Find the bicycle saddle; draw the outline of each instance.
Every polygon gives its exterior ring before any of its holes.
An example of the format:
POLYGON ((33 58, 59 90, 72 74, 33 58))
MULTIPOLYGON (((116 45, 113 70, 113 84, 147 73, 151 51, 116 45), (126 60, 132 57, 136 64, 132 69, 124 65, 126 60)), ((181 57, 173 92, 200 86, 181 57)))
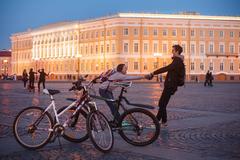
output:
POLYGON ((48 95, 52 95, 60 93, 60 91, 59 90, 47 89, 43 89, 43 93, 48 95))

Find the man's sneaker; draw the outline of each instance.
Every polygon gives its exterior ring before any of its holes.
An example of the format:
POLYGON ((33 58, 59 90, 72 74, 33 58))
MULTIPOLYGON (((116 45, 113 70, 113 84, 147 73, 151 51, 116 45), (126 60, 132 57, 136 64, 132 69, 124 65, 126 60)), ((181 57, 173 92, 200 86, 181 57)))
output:
POLYGON ((122 127, 126 127, 131 126, 133 125, 131 124, 127 121, 122 121, 122 127))

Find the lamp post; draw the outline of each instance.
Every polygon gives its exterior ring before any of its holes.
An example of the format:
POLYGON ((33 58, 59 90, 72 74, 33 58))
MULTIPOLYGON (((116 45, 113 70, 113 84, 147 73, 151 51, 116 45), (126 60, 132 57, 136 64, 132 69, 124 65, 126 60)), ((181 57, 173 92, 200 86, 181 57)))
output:
POLYGON ((76 56, 78 59, 78 71, 77 69, 78 75, 77 79, 79 79, 80 69, 80 59, 82 56, 82 54, 77 54, 77 56, 76 56))
MULTIPOLYGON (((163 54, 161 53, 153 53, 153 56, 157 58, 157 68, 159 68, 160 67, 159 58, 161 58, 163 54)), ((159 81, 159 77, 157 75, 157 81, 159 81)))

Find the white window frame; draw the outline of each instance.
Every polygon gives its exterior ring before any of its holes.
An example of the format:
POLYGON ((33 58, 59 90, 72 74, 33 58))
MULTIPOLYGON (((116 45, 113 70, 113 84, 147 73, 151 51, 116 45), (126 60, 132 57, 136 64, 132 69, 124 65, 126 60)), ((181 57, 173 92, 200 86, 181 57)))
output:
POLYGON ((167 41, 163 41, 162 44, 162 52, 164 53, 168 53, 168 42, 167 41), (166 51, 164 51, 164 45, 166 45, 166 51))
POLYGON ((205 51, 206 47, 205 46, 205 42, 200 42, 199 45, 199 51, 200 55, 205 55, 205 51), (200 49, 202 49, 201 45, 202 46, 203 45, 203 53, 202 50, 200 49))
POLYGON ((123 53, 129 53, 129 42, 128 41, 124 41, 123 44, 123 53), (126 48, 125 49, 125 44, 127 44, 127 51, 125 50, 126 48))
POLYGON ((224 54, 225 50, 225 46, 224 42, 220 42, 219 45, 219 53, 224 54), (223 52, 221 52, 221 46, 223 46, 223 52))
POLYGON ((168 29, 163 29, 162 34, 162 36, 168 36, 168 29), (166 35, 163 34, 166 33, 166 35))
POLYGON ((129 29, 127 28, 123 28, 123 34, 124 36, 128 36, 129 34, 129 29))
POLYGON ((158 29, 157 28, 153 28, 153 36, 158 36, 158 29), (157 31, 155 32, 155 31, 157 31), (156 33, 156 34, 155 34, 156 33))
POLYGON ((235 53, 235 44, 233 43, 229 43, 229 53, 232 53, 230 54, 235 53), (233 52, 231 51, 232 47, 233 45, 233 52))
POLYGON ((152 49, 153 53, 157 53, 159 50, 159 46, 158 41, 153 41, 153 47, 152 45, 153 48, 152 49), (157 45, 156 50, 155 52, 155 43, 157 45))
POLYGON ((133 43, 133 53, 138 53, 139 53, 139 46, 140 48, 139 41, 138 40, 134 40, 133 43), (138 44, 138 51, 136 52, 135 51, 135 44, 138 44))
POLYGON ((220 32, 219 30, 219 36, 220 38, 224 38, 224 31, 221 30, 220 32), (222 36, 221 37, 221 33, 222 31, 222 36))
POLYGON ((214 52, 214 42, 209 42, 209 46, 208 49, 209 53, 215 53, 214 52), (211 47, 210 47, 212 44, 212 52, 211 51, 211 47))
POLYGON ((146 55, 149 51, 149 42, 147 41, 143 41, 143 53, 146 53, 146 55), (147 44, 147 52, 145 49, 145 44, 147 44))

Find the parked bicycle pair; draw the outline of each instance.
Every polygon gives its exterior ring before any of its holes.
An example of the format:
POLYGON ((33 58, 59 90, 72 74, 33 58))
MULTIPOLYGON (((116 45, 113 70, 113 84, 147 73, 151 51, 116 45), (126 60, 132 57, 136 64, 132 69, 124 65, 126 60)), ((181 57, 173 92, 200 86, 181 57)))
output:
POLYGON ((46 107, 40 107, 34 106, 23 109, 15 118, 13 128, 14 135, 18 143, 24 147, 30 149, 37 149, 42 147, 48 143, 54 142, 58 138, 60 146, 61 144, 59 138, 61 136, 67 140, 73 142, 82 142, 90 138, 94 146, 99 150, 106 153, 112 149, 114 141, 113 131, 117 131, 124 140, 128 143, 137 146, 145 146, 151 144, 158 138, 160 131, 160 126, 158 121, 152 113, 145 109, 154 109, 150 106, 141 104, 131 103, 123 95, 127 90, 127 88, 131 86, 132 82, 117 82, 113 84, 122 88, 117 100, 103 98, 94 94, 90 94, 92 90, 97 78, 84 85, 82 82, 86 80, 84 78, 73 83, 73 87, 69 91, 81 92, 81 96, 77 97, 76 99, 68 98, 72 103, 68 106, 63 107, 56 111, 55 99, 52 96, 61 92, 58 90, 43 89, 43 93, 50 96, 51 103, 46 107), (110 125, 110 121, 106 117, 98 108, 95 99, 107 101, 116 102, 119 109, 121 107, 123 111, 116 126, 110 125), (131 108, 129 109, 124 106, 122 102, 124 100, 128 106, 129 105, 136 106, 136 108, 131 108), (51 108, 53 112, 53 116, 50 114, 51 108))

